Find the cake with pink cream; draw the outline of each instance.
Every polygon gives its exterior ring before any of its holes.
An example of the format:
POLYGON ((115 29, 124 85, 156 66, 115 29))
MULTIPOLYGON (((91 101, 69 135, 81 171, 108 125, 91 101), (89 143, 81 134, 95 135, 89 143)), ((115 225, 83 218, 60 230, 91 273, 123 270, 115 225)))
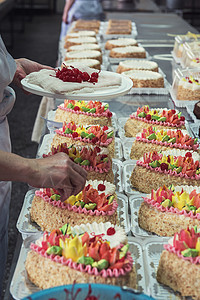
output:
POLYGON ((193 299, 200 299, 200 288, 199 290, 200 282, 200 233, 196 226, 191 228, 183 229, 177 232, 172 239, 169 240, 168 244, 164 245, 164 249, 162 253, 159 261, 159 265, 157 271, 157 281, 162 284, 166 285, 174 290, 174 292, 179 292, 182 297, 190 297, 193 299))
POLYGON ((195 151, 199 153, 199 146, 198 139, 191 137, 187 131, 178 129, 176 130, 169 129, 165 129, 157 130, 156 127, 150 126, 145 129, 143 129, 140 133, 136 135, 136 138, 132 145, 130 156, 131 159, 136 160, 143 156, 147 152, 160 151, 164 151, 171 148, 188 150, 189 151, 195 151))
POLYGON ((52 142, 51 146, 56 147, 61 143, 65 143, 69 146, 71 146, 75 144, 78 145, 82 145, 84 146, 90 144, 102 147, 108 148, 110 156, 114 158, 115 152, 115 151, 114 128, 106 126, 101 127, 98 125, 78 125, 73 122, 68 123, 64 122, 62 128, 55 130, 55 135, 52 142))
POLYGON ((188 76, 181 78, 178 84, 177 95, 177 99, 180 100, 191 100, 189 101, 196 100, 200 100, 200 78, 196 76, 191 76, 188 76))
POLYGON ((136 165, 132 172, 130 179, 133 188, 141 192, 146 193, 150 193, 153 188, 155 190, 164 185, 169 186, 172 184, 175 186, 180 185, 184 185, 199 186, 200 182, 200 165, 199 160, 200 158, 198 152, 188 152, 184 150, 175 149, 171 149, 171 150, 159 152, 148 152, 143 155, 138 161, 137 159, 136 165))
POLYGON ((117 208, 118 207, 116 194, 115 193, 115 185, 106 181, 88 180, 83 190, 76 196, 72 195, 67 199, 62 202, 61 197, 58 191, 54 189, 41 189, 36 191, 32 203, 30 212, 31 220, 39 225, 42 230, 52 231, 56 227, 62 227, 65 223, 69 223, 74 226, 88 223, 89 222, 97 222, 97 223, 110 221, 113 225, 118 223, 117 208))
POLYGON ((125 135, 128 137, 136 137, 137 133, 138 133, 149 126, 156 126, 157 130, 166 129, 166 128, 173 129, 185 129, 185 117, 180 114, 182 113, 178 111, 173 109, 163 108, 151 108, 147 105, 140 107, 137 108, 137 111, 131 114, 124 127, 125 131, 125 135))
POLYGON ((156 190, 152 190, 150 194, 143 198, 144 200, 141 205, 139 210, 138 217, 138 222, 140 227, 149 232, 154 233, 160 236, 172 236, 178 231, 182 229, 187 229, 187 227, 196 226, 200 230, 200 187, 194 186, 173 186, 167 187, 164 185, 156 190))
POLYGON ((75 122, 76 124, 80 124, 84 125, 87 124, 91 124, 103 126, 109 126, 111 125, 111 121, 112 113, 109 109, 109 104, 98 101, 83 101, 69 100, 65 100, 64 103, 59 106, 58 107, 56 111, 55 117, 55 121, 58 122, 65 122, 63 121, 71 122, 75 122))
POLYGON ((120 226, 113 225, 109 222, 99 224, 95 223, 71 227, 67 224, 59 229, 55 229, 50 233, 44 232, 43 237, 30 245, 30 250, 27 256, 25 265, 29 280, 42 289, 44 289, 56 286, 77 283, 100 283, 124 286, 128 286, 132 288, 137 288, 137 276, 129 248, 124 230, 120 226))

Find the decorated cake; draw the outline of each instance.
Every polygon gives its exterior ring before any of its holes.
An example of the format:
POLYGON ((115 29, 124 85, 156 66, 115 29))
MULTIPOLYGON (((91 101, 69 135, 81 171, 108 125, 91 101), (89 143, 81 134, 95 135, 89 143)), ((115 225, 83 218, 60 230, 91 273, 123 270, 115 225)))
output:
POLYGON ((109 151, 109 155, 114 158, 115 151, 115 147, 114 132, 113 128, 107 126, 101 127, 98 125, 77 125, 73 122, 68 123, 64 122, 63 127, 59 129, 55 130, 56 134, 53 139, 52 144, 52 146, 56 147, 60 144, 65 143, 69 146, 76 144, 77 145, 86 145, 90 144, 102 147, 106 147, 109 151))
POLYGON ((143 156, 147 152, 160 151, 164 151, 171 148, 182 149, 190 151, 198 151, 199 146, 197 138, 192 138, 186 130, 182 130, 178 129, 177 130, 165 129, 157 130, 156 127, 150 126, 145 129, 143 129, 140 133, 136 135, 136 139, 133 143, 131 150, 130 158, 136 160, 143 156))
POLYGON ((192 75, 190 76, 181 78, 178 84, 177 97, 178 100, 200 100, 200 81, 199 77, 193 77, 192 75))
POLYGON ((97 44, 83 44, 79 45, 76 45, 72 46, 67 49, 68 52, 75 51, 81 51, 92 50, 96 50, 101 51, 100 46, 97 44))
POLYGON ((75 45, 79 45, 88 43, 90 44, 92 43, 97 44, 97 40, 96 37, 87 37, 89 36, 85 37, 82 36, 75 38, 69 38, 65 41, 64 48, 66 48, 67 50, 67 48, 72 46, 75 45))
POLYGON ((120 38, 116 39, 108 40, 105 45, 105 49, 107 50, 111 50, 113 48, 121 47, 132 46, 136 46, 138 45, 136 40, 132 38, 120 38))
POLYGON ((117 203, 115 191, 115 186, 109 182, 105 181, 89 180, 82 191, 76 196, 72 195, 62 203, 60 199, 61 197, 58 191, 50 188, 37 190, 33 199, 30 212, 31 220, 36 223, 41 227, 42 231, 46 230, 49 232, 55 228, 62 227, 65 223, 69 223, 72 225, 79 225, 92 222, 103 223, 108 221, 114 224, 118 223, 117 210, 118 205, 117 203))
POLYGON ((131 254, 128 250, 129 246, 126 241, 126 236, 123 229, 108 222, 98 224, 94 223, 70 228, 68 224, 59 229, 55 229, 50 233, 45 232, 43 237, 30 245, 30 251, 27 256, 25 265, 28 277, 33 283, 43 289, 61 285, 76 283, 103 283, 131 287, 136 289, 137 281, 137 277, 131 254))
POLYGON ((143 47, 133 46, 128 46, 124 47, 120 47, 114 48, 110 50, 109 56, 113 58, 124 58, 122 57, 129 58, 146 58, 146 52, 144 48, 143 47))
POLYGON ((67 52, 65 56, 65 60, 69 60, 84 59, 95 59, 100 61, 101 64, 102 62, 102 53, 99 51, 95 50, 91 50, 87 49, 89 50, 77 51, 73 51, 67 52))
POLYGON ((109 109, 109 104, 98 101, 86 101, 66 100, 65 99, 64 104, 59 105, 56 111, 55 117, 55 121, 59 122, 63 122, 65 121, 70 122, 74 122, 77 124, 87 125, 88 123, 96 125, 97 124, 101 126, 107 126, 111 125, 111 121, 112 113, 109 109))
POLYGON ((182 297, 189 296, 193 299, 200 299, 200 288, 199 290, 200 282, 200 233, 196 226, 188 229, 183 229, 174 235, 173 239, 169 240, 168 244, 164 245, 165 250, 162 253, 160 258, 159 265, 157 271, 157 280, 161 283, 170 287, 176 292, 180 292, 182 297))
POLYGON ((146 193, 150 193, 152 189, 157 189, 163 185, 170 186, 172 183, 174 186, 179 185, 186 185, 199 186, 200 182, 200 171, 199 154, 196 152, 189 152, 182 150, 175 149, 171 150, 160 152, 149 152, 144 154, 143 157, 137 160, 136 166, 133 170, 130 180, 132 186, 141 192, 146 193))
POLYGON ((117 73, 120 73, 131 70, 147 70, 149 71, 158 72, 158 64, 156 62, 145 60, 125 60, 120 62, 117 68, 117 73))
POLYGON ((96 69, 100 70, 101 69, 101 65, 99 60, 93 59, 78 59, 74 60, 68 60, 63 62, 63 65, 69 67, 73 65, 75 69, 76 68, 82 68, 86 67, 87 69, 87 67, 96 69))
POLYGON ((196 102, 198 103, 195 103, 194 107, 193 112, 197 119, 200 119, 200 101, 196 102))
POLYGON ((181 116, 181 112, 176 111, 178 110, 164 108, 162 109, 158 108, 154 108, 150 109, 148 105, 145 105, 137 108, 137 111, 131 114, 124 127, 125 131, 125 135, 128 137, 135 137, 143 128, 147 128, 149 125, 156 126, 157 130, 162 129, 168 128, 173 129, 185 129, 185 117, 181 116))
POLYGON ((128 71, 122 72, 122 74, 129 77, 133 82, 133 88, 164 88, 164 79, 162 75, 160 73, 146 70, 130 70, 128 71))
POLYGON ((99 180, 108 181, 112 183, 114 182, 114 175, 112 169, 112 162, 109 156, 109 152, 107 148, 101 148, 97 146, 91 146, 93 145, 85 146, 75 145, 68 147, 66 143, 60 144, 56 147, 53 147, 50 153, 42 155, 45 157, 53 155, 57 153, 62 152, 66 153, 72 161, 78 164, 82 167, 88 172, 87 179, 90 180, 99 180))
POLYGON ((199 68, 200 66, 200 57, 197 57, 193 59, 190 61, 190 68, 199 68))
POLYGON ((121 85, 121 78, 114 73, 108 72, 96 72, 96 69, 89 68, 85 67, 74 68, 73 66, 68 67, 64 65, 60 71, 60 69, 56 70, 43 69, 38 72, 33 72, 26 76, 26 79, 28 83, 42 88, 46 91, 50 93, 62 95, 76 94, 85 93, 93 93, 94 91, 98 91, 103 88, 118 87, 121 85))
POLYGON ((160 236, 172 236, 178 231, 182 229, 187 229, 188 226, 197 226, 198 229, 200 229, 200 187, 194 186, 174 186, 172 185, 168 188, 164 185, 156 190, 152 190, 150 194, 144 197, 144 202, 141 204, 138 215, 138 220, 139 226, 147 231, 155 233, 160 236))

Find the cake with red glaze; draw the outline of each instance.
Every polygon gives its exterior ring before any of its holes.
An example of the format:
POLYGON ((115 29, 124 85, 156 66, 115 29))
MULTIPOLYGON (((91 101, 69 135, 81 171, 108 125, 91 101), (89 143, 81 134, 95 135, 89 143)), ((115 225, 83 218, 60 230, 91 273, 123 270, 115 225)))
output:
POLYGON ((172 183, 174 186, 179 185, 186 185, 199 186, 200 182, 200 171, 199 154, 196 152, 188 152, 184 150, 173 149, 168 151, 156 152, 147 152, 137 161, 130 178, 131 183, 133 188, 138 190, 144 193, 150 193, 152 189, 156 190, 163 185, 170 186, 172 183))
POLYGON ((77 145, 82 145, 84 146, 89 144, 98 146, 108 148, 110 156, 114 158, 115 152, 115 151, 114 128, 106 126, 101 127, 98 125, 77 125, 73 122, 68 123, 64 122, 62 128, 58 129, 55 131, 56 133, 54 137, 51 145, 55 147, 62 143, 66 143, 69 146, 76 144, 77 145))
POLYGON ((130 155, 130 158, 134 160, 140 159, 146 152, 160 151, 164 151, 173 148, 178 149, 182 149, 190 151, 194 151, 199 152, 199 148, 198 139, 191 137, 187 131, 178 129, 176 130, 169 129, 165 129, 157 130, 157 127, 150 126, 145 129, 143 129, 140 133, 136 135, 136 140, 133 142, 130 155))
POLYGON ((87 177, 88 180, 99 180, 108 181, 112 183, 114 182, 114 175, 112 169, 112 161, 109 155, 108 149, 90 145, 91 146, 85 146, 75 145, 68 147, 66 143, 60 144, 56 147, 52 147, 51 151, 47 154, 42 155, 44 158, 53 155, 57 153, 62 152, 66 153, 72 161, 78 164, 88 172, 87 177))
POLYGON ((171 240, 165 245, 159 261, 159 265, 157 271, 157 281, 171 288, 176 292, 180 293, 183 298, 189 296, 193 299, 200 299, 200 288, 199 290, 200 282, 200 233, 196 226, 188 229, 183 229, 177 232, 171 240))
POLYGON ((172 236, 178 231, 182 229, 187 229, 188 226, 197 226, 198 229, 200 229, 200 187, 194 186, 173 186, 167 187, 164 185, 156 190, 152 190, 150 194, 143 198, 144 200, 141 205, 139 210, 138 217, 138 222, 140 227, 149 232, 155 233, 160 236, 172 236))
POLYGON ((128 286, 135 289, 137 285, 137 278, 135 269, 129 248, 124 230, 118 226, 114 226, 109 222, 99 224, 95 223, 72 227, 67 224, 59 229, 55 229, 50 233, 44 232, 43 237, 30 245, 30 250, 27 256, 25 265, 29 280, 42 289, 48 288, 61 285, 76 283, 103 283, 122 286, 128 286))
POLYGON ((199 77, 195 77, 191 75, 192 76, 188 76, 181 78, 178 84, 177 97, 178 100, 200 100, 200 81, 199 77))
POLYGON ((83 101, 69 100, 65 100, 64 103, 59 106, 58 107, 56 111, 55 117, 55 121, 58 122, 65 122, 63 121, 71 122, 75 122, 76 124, 80 124, 84 125, 87 124, 91 124, 103 126, 109 126, 111 125, 111 121, 112 113, 109 109, 109 104, 98 101, 83 101))
POLYGON ((125 131, 125 135, 128 137, 134 137, 144 128, 146 128, 151 125, 156 127, 158 130, 167 128, 174 129, 185 129, 185 117, 181 116, 181 112, 176 111, 178 110, 164 108, 162 109, 158 108, 154 108, 150 109, 148 105, 144 105, 146 106, 138 107, 137 111, 131 114, 124 127, 125 131))
POLYGON ((48 188, 37 190, 33 199, 30 212, 31 220, 39 225, 42 230, 52 231, 56 227, 62 227, 64 224, 69 223, 74 226, 93 222, 99 223, 108 221, 114 224, 118 224, 117 209, 118 206, 117 201, 117 197, 115 193, 115 185, 106 181, 88 180, 83 190, 76 196, 72 195, 62 203, 60 194, 57 190, 48 188))

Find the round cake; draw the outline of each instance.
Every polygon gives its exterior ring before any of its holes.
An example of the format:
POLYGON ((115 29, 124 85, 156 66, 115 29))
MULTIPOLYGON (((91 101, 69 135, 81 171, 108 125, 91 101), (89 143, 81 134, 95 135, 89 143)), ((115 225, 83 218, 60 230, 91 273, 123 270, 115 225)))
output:
POLYGON ((67 60, 63 62, 66 66, 72 66, 76 68, 82 67, 86 67, 93 68, 100 70, 101 69, 101 65, 99 60, 95 59, 78 59, 74 60, 67 60))
POLYGON ((156 62, 145 60, 124 60, 126 61, 121 61, 119 64, 116 72, 119 73, 120 73, 131 70, 147 70, 155 72, 158 72, 158 64, 156 62))
POLYGON ((65 58, 65 60, 69 60, 84 59, 95 59, 100 61, 101 64, 102 62, 102 53, 96 50, 85 50, 83 51, 75 51, 67 52, 65 58))
POLYGON ((128 46, 126 47, 119 47, 111 49, 109 56, 113 58, 124 58, 122 57, 129 58, 146 58, 146 52, 144 48, 142 47, 132 46, 128 46))
POLYGON ((163 76, 159 73, 145 70, 130 70, 128 71, 122 72, 122 74, 128 76, 133 82, 133 88, 164 88, 164 80, 163 76))
POLYGON ((197 119, 200 119, 200 101, 199 101, 195 104, 193 112, 197 119))
POLYGON ((79 51, 92 50, 96 50, 101 51, 100 46, 97 44, 80 44, 82 45, 77 45, 69 47, 67 50, 68 52, 73 51, 79 51))
POLYGON ((137 46, 137 41, 135 39, 131 38, 117 38, 119 39, 108 40, 105 45, 105 49, 110 50, 113 48, 120 47, 133 46, 137 46))
POLYGON ((97 39, 94 37, 80 37, 76 38, 71 38, 67 39, 65 43, 64 48, 69 48, 71 46, 75 45, 79 45, 89 43, 91 43, 89 44, 93 43, 97 44, 97 39))

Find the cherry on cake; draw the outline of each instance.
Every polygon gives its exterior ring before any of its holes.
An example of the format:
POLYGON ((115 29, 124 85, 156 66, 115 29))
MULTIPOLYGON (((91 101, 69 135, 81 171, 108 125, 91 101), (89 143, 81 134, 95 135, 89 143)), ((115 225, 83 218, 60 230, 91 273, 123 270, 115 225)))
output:
POLYGON ((125 60, 120 62, 117 68, 117 73, 120 73, 131 70, 146 70, 156 72, 158 72, 158 64, 156 62, 145 60, 137 60, 133 59, 135 60, 125 60))
POLYGON ((136 165, 131 175, 130 180, 132 187, 143 193, 150 193, 152 189, 157 189, 163 185, 170 186, 172 183, 174 186, 179 185, 186 185, 199 186, 200 182, 200 171, 199 154, 195 152, 176 149, 169 150, 160 152, 155 151, 145 153, 138 161, 137 159, 136 165))
POLYGON ((102 53, 100 51, 94 50, 85 50, 81 51, 74 51, 66 52, 65 57, 66 62, 67 60, 86 59, 95 59, 100 61, 101 64, 102 62, 102 53))
POLYGON ((133 46, 127 46, 125 47, 120 47, 114 48, 110 50, 109 56, 113 58, 146 58, 146 52, 144 48, 143 47, 133 46))
POLYGON ((192 76, 188 76, 181 78, 178 84, 177 97, 178 100, 200 100, 200 79, 199 77, 195 77, 191 75, 192 76))
POLYGON ((68 284, 79 283, 99 283, 126 286, 133 288, 137 288, 137 277, 131 254, 129 248, 124 230, 120 226, 113 225, 109 222, 97 224, 95 223, 71 227, 67 224, 59 229, 55 229, 50 233, 44 232, 43 237, 30 245, 30 250, 27 256, 25 265, 29 280, 42 289, 68 284))
POLYGON ((196 226, 200 230, 200 187, 194 186, 173 186, 167 187, 164 185, 155 190, 151 190, 151 194, 149 194, 143 198, 144 200, 141 205, 139 209, 138 218, 138 222, 140 227, 148 232, 154 233, 160 236, 172 236, 178 231, 182 229, 187 229, 187 227, 196 226))
POLYGON ((159 73, 145 70, 131 70, 123 72, 121 74, 129 77, 133 82, 133 87, 131 88, 164 88, 164 80, 163 76, 159 73))
POLYGON ((174 290, 174 292, 179 292, 182 297, 190 297, 193 299, 200 299, 200 288, 199 290, 200 282, 200 232, 196 226, 189 228, 180 230, 175 234, 173 238, 168 241, 168 244, 164 245, 164 249, 162 253, 159 261, 159 265, 157 271, 157 281, 162 284, 166 285, 174 290))
POLYGON ((120 38, 116 39, 108 40, 105 45, 105 49, 108 50, 112 50, 110 49, 120 47, 133 46, 137 46, 138 44, 136 40, 132 38, 120 38))
POLYGON ((64 48, 68 48, 74 45, 79 45, 88 43, 89 44, 93 43, 97 44, 97 40, 96 37, 80 37, 76 38, 71 38, 67 39, 64 45, 64 48))
POLYGON ((163 151, 174 148, 177 149, 182 149, 190 151, 194 151, 199 153, 199 146, 198 139, 191 137, 187 131, 178 129, 176 130, 169 129, 165 129, 157 130, 157 128, 152 126, 148 126, 150 127, 145 128, 139 133, 136 136, 136 138, 132 145, 131 149, 130 158, 134 160, 140 159, 146 152, 163 151))
POLYGON ((109 109, 109 104, 98 101, 89 101, 79 100, 81 101, 73 100, 65 100, 64 103, 59 106, 58 107, 56 111, 55 117, 55 121, 58 122, 62 122, 66 121, 69 122, 73 122, 77 124, 83 124, 81 125, 91 124, 103 126, 110 126, 111 124, 112 113, 109 109))
POLYGON ((134 137, 142 130, 150 125, 155 126, 159 130, 167 128, 174 129, 185 129, 185 118, 186 117, 182 116, 182 113, 178 111, 173 109, 162 108, 152 108, 152 109, 147 105, 140 107, 137 108, 137 111, 131 114, 124 127, 125 131, 125 135, 128 137, 134 137))

